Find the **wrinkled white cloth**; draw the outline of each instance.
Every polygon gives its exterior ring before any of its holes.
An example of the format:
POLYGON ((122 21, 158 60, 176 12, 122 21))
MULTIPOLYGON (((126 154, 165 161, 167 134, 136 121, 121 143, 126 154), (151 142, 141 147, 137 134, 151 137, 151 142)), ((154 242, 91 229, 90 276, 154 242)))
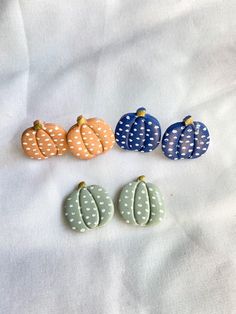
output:
POLYGON ((7 314, 191 314, 236 314, 235 292, 236 272, 235 262, 236 218, 236 105, 236 5, 234 0, 155 0, 100 0, 40 0, 0 0, 0 146, 1 184, 0 223, 0 314, 7 314), (149 112, 160 120, 163 131, 171 124, 190 114, 207 125, 211 136, 209 151, 200 159, 174 162, 165 158, 159 148, 148 155, 123 151, 117 146, 109 153, 89 161, 81 161, 69 155, 40 162, 28 159, 21 153, 20 134, 37 118, 62 125, 67 129, 74 124, 78 115, 104 118, 114 129, 120 116, 134 110, 143 105, 149 112), (63 223, 62 206, 64 198, 82 180, 105 187, 116 203, 121 187, 143 173, 149 181, 158 185, 164 195, 166 207, 166 218, 159 226, 147 228, 135 228, 124 223, 117 213, 106 227, 83 234, 76 234, 63 223))

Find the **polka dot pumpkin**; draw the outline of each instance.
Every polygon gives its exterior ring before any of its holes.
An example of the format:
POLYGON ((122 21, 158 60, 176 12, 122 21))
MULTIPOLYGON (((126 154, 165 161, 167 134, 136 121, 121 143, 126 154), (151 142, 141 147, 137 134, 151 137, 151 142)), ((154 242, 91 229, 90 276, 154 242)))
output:
POLYGON ((162 149, 166 157, 173 160, 186 159, 192 159, 197 158, 204 154, 207 150, 209 145, 210 138, 208 129, 203 123, 199 122, 195 122, 191 116, 188 116, 183 119, 183 122, 178 122, 168 127, 163 137, 162 142, 162 149))
POLYGON ((23 132, 21 141, 23 149, 27 156, 33 159, 43 160, 56 155, 63 155, 67 151, 66 136, 66 131, 61 127, 55 124, 49 123, 43 123, 39 120, 35 120, 33 127, 27 129, 23 132))
POLYGON ((159 223, 163 219, 164 213, 164 209, 163 200, 160 192, 158 188, 154 184, 145 182, 145 176, 140 176, 137 181, 131 182, 124 186, 119 197, 119 210, 122 216, 126 223, 134 225, 143 226, 151 225, 159 223))
POLYGON ((111 149, 115 142, 114 134, 110 126, 105 122, 101 119, 93 118, 86 120, 83 116, 79 116, 77 120, 77 124, 71 127, 67 135, 67 142, 70 150, 75 157, 82 159, 90 159, 95 157, 111 149))
POLYGON ((159 145, 161 136, 161 128, 158 120, 154 117, 146 113, 146 108, 139 108, 136 113, 129 113, 122 116, 118 123, 116 127, 115 134, 117 144, 123 149, 127 150, 143 152, 151 152, 159 145))
POLYGON ((112 201, 105 190, 102 187, 95 185, 86 186, 84 182, 81 182, 76 190, 71 193, 66 199, 64 206, 64 213, 65 217, 69 224, 72 229, 79 232, 84 232, 104 225, 113 217, 114 211, 114 206, 112 201))

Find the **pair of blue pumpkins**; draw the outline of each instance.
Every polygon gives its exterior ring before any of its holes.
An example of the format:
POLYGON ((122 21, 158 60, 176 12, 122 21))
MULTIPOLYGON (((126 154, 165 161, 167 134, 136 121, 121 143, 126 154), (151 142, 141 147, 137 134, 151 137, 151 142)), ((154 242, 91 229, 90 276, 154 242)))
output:
MULTIPOLYGON (((209 132, 207 128, 202 122, 194 121, 191 116, 187 116, 180 122, 175 123, 168 127, 162 138, 162 149, 165 156, 171 160, 190 159, 198 158, 206 152, 208 148, 210 139, 209 132)), ((161 140, 161 127, 159 121, 153 116, 147 113, 145 108, 141 107, 134 113, 128 113, 122 116, 117 125, 115 131, 116 142, 122 149, 147 153, 152 151, 157 148, 161 140)))

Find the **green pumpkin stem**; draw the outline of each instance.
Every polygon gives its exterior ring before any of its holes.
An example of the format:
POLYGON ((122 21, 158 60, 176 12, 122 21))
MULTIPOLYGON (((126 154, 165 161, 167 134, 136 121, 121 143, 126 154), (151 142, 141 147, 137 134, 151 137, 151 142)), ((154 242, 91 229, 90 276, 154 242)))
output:
POLYGON ((144 177, 146 176, 142 175, 138 177, 138 181, 143 181, 144 182, 146 178, 144 177))
POLYGON ((80 189, 86 187, 86 183, 83 181, 78 184, 78 189, 80 189))
POLYGON ((34 120, 33 127, 35 131, 42 129, 44 126, 42 121, 38 120, 36 120, 35 122, 34 120))
POLYGON ((86 123, 86 119, 81 115, 77 118, 77 125, 80 126, 81 126, 81 125, 86 123))

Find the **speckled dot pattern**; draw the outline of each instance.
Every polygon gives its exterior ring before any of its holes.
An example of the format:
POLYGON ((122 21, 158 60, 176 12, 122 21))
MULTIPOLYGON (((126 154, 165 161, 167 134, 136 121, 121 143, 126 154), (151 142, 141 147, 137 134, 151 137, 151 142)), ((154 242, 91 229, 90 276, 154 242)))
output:
POLYGON ((79 188, 73 191, 66 199, 64 206, 64 213, 65 217, 69 224, 72 230, 77 231, 83 233, 86 231, 102 226, 109 222, 113 216, 114 212, 114 206, 112 200, 108 194, 105 189, 97 185, 92 185, 79 188))
POLYGON ((142 152, 146 153, 152 151, 157 148, 160 142, 161 136, 161 129, 159 121, 154 117, 146 113, 146 108, 140 108, 134 113, 129 113, 122 116, 117 125, 115 131, 116 142, 122 149, 126 150, 142 152))
POLYGON ((91 159, 110 150, 113 146, 115 142, 114 134, 110 126, 106 122, 101 119, 95 118, 90 119, 86 120, 85 119, 83 123, 79 123, 75 125, 68 131, 67 138, 67 142, 70 150, 72 154, 76 157, 80 159, 85 159, 83 160, 91 159))
POLYGON ((186 159, 194 159, 199 157, 203 155, 207 151, 210 141, 209 131, 205 125, 201 122, 191 121, 190 125, 185 122, 192 118, 190 115, 184 118, 183 122, 178 122, 168 127, 162 138, 162 148, 164 155, 168 158, 173 160, 186 159))
POLYGON ((61 127, 55 124, 49 123, 40 123, 40 128, 35 129, 35 127, 31 127, 25 130, 22 135, 21 141, 23 149, 26 155, 32 159, 43 160, 56 155, 61 155, 65 154, 67 150, 66 135, 66 131, 61 127))
POLYGON ((129 224, 143 226, 153 225, 158 223, 163 220, 164 214, 164 208, 163 199, 158 187, 151 183, 147 183, 144 181, 139 179, 136 181, 131 182, 124 186, 119 197, 119 210, 122 217, 128 225, 129 224))

